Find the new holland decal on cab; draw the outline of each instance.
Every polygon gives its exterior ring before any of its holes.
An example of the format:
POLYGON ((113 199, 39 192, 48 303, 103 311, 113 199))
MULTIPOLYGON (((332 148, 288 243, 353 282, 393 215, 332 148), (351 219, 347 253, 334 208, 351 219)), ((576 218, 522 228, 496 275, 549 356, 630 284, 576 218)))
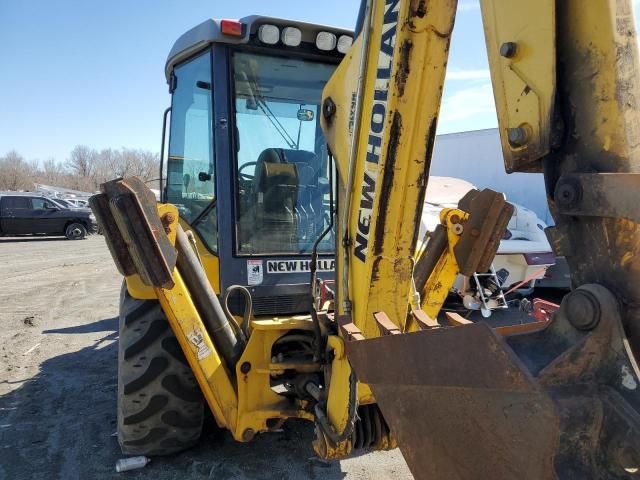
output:
MULTIPOLYGON (((285 273, 293 273, 310 272, 311 260, 270 260, 266 262, 266 273, 270 274, 285 273)), ((322 272, 329 272, 335 270, 335 259, 317 259, 317 271, 322 272)))

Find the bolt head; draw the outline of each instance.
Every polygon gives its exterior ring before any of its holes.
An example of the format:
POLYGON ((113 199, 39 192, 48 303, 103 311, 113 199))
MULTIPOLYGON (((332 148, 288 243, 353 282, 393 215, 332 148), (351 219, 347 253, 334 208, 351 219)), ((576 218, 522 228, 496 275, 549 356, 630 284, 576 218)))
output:
POLYGON ((500 55, 506 58, 511 58, 515 56, 517 52, 517 43, 515 42, 506 42, 501 45, 500 50, 500 55))
POLYGON ((165 213, 161 218, 162 223, 166 225, 167 224, 173 223, 176 219, 175 220, 175 215, 172 213, 165 213))
POLYGON ((511 146, 516 147, 520 147, 526 144, 528 139, 528 135, 526 129, 522 127, 512 128, 508 129, 508 140, 511 146))
POLYGON ((337 107, 333 100, 329 97, 327 98, 326 98, 323 104, 323 108, 322 109, 325 120, 329 120, 330 119, 335 115, 337 107))
POLYGON ((582 191, 581 186, 576 182, 568 181, 564 181, 557 185, 554 195, 554 200, 562 207, 571 208, 579 204, 582 197, 582 191))
POLYGON ((251 370, 251 366, 250 362, 243 362, 240 367, 240 369, 241 373, 246 374, 251 370))

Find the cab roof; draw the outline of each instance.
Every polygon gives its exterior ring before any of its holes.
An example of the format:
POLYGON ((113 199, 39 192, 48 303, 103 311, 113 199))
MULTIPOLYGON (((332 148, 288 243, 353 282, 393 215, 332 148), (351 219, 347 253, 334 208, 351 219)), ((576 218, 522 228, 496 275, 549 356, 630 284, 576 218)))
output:
MULTIPOLYGON (((265 16, 254 15, 237 19, 244 25, 242 36, 232 36, 221 33, 220 25, 221 19, 208 19, 180 36, 174 44, 167 59, 165 67, 165 74, 168 82, 175 65, 186 59, 198 51, 214 43, 245 44, 250 41, 251 35, 255 34, 261 25, 268 24, 283 27, 291 26, 300 29, 302 33, 302 41, 313 43, 318 32, 323 31, 331 32, 337 35, 348 35, 353 36, 353 31, 341 28, 265 16)), ((287 47, 280 44, 281 49, 294 50, 297 47, 287 47)))

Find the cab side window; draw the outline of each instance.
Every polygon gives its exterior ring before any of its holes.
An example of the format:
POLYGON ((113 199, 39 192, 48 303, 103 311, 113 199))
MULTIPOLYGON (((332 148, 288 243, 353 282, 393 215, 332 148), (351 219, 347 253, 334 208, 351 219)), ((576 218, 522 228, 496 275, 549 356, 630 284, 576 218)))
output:
POLYGON ((217 225, 215 203, 215 176, 212 91, 211 66, 211 52, 208 50, 174 69, 176 88, 173 93, 172 101, 167 182, 167 200, 178 208, 181 217, 199 232, 210 250, 217 251, 217 225))
POLYGON ((32 208, 31 199, 27 197, 2 197, 2 210, 11 210, 30 209, 32 208))
POLYGON ((52 209, 54 206, 51 202, 43 198, 32 198, 31 201, 32 201, 33 209, 38 210, 52 209))

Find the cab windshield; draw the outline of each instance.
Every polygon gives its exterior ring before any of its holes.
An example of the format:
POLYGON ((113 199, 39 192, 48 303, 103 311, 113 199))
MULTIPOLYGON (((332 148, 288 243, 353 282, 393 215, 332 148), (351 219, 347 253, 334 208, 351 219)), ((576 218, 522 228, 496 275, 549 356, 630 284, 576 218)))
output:
MULTIPOLYGON (((233 72, 235 99, 237 209, 237 251, 241 254, 298 254, 311 252, 314 243, 329 224, 330 192, 328 150, 320 126, 320 107, 322 90, 335 69, 335 65, 300 59, 236 51, 233 56, 233 72)), ((333 251, 333 236, 329 233, 319 245, 318 252, 329 252, 333 251)))

